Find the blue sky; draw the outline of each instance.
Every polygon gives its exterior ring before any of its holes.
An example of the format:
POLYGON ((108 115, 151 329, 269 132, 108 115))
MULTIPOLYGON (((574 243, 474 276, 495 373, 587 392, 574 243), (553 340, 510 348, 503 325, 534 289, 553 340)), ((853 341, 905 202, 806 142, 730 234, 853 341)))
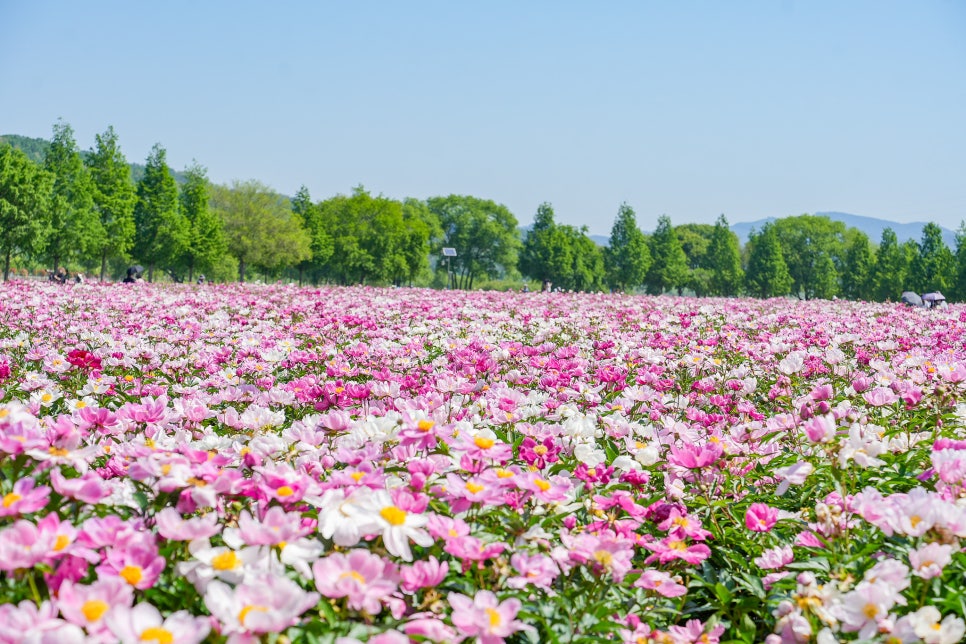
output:
POLYGON ((95 135, 113 124, 128 160, 143 162, 154 142, 161 142, 176 170, 197 159, 216 183, 255 178, 288 195, 304 183, 316 200, 363 186, 395 198, 467 193, 506 204, 525 225, 543 200, 553 203, 558 222, 588 226, 592 233, 607 234, 621 201, 635 208, 641 228, 652 229, 658 215, 668 214, 674 223, 711 222, 721 212, 734 222, 809 212, 836 210, 900 221, 931 220, 955 229, 966 216, 966 3, 955 0, 920 1, 604 2, 269 2, 207 1, 132 2, 0 0, 0 133, 48 138, 58 117, 73 125, 80 148, 91 148, 95 135))

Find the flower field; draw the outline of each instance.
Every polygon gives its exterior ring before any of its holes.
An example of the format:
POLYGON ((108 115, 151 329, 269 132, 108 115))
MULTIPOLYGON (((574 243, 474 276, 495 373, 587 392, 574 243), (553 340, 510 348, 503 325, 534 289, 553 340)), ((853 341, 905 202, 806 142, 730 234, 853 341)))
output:
POLYGON ((301 289, 279 286, 60 285, 8 283, 0 290, 0 642, 380 642, 839 642, 959 642, 966 633, 966 558, 958 541, 966 536, 966 307, 923 311, 890 304, 655 298, 606 295, 470 293, 404 289, 301 289))

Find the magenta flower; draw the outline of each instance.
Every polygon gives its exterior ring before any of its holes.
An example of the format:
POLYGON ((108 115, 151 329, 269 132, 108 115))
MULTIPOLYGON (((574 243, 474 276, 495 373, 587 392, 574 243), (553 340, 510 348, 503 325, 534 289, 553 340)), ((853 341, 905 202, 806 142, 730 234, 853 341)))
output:
POLYGON ((769 532, 777 522, 778 518, 778 510, 762 503, 754 503, 746 510, 745 522, 746 528, 754 532, 769 532))
POLYGON ((723 450, 719 442, 712 441, 700 445, 685 443, 679 447, 672 444, 667 459, 669 464, 689 469, 700 469, 715 464, 723 454, 723 450))
POLYGON ((410 566, 401 566, 400 574, 402 581, 402 588, 407 592, 415 592, 421 589, 434 587, 440 584, 445 578, 449 570, 449 562, 439 562, 435 556, 430 556, 428 560, 417 561, 410 566))
POLYGON ((473 598, 457 593, 449 593, 448 600, 452 609, 451 620, 461 636, 476 637, 481 644, 498 644, 503 642, 505 638, 516 632, 530 628, 522 622, 514 620, 522 605, 518 599, 509 599, 501 603, 491 591, 479 590, 473 598))

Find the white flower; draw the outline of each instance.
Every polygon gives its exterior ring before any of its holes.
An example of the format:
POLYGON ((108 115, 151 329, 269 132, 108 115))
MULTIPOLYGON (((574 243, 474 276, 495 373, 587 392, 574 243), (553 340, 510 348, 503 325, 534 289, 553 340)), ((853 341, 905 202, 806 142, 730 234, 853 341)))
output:
POLYGON ((954 644, 961 641, 966 631, 966 623, 961 619, 951 614, 940 620, 941 614, 934 606, 926 606, 909 615, 909 621, 913 628, 916 635, 927 644, 954 644))
POLYGON ((427 516, 407 511, 395 505, 387 491, 380 490, 373 493, 365 504, 365 508, 370 512, 377 522, 381 531, 384 544, 389 553, 408 561, 413 559, 409 541, 425 547, 432 545, 433 539, 423 527, 428 521, 427 516))

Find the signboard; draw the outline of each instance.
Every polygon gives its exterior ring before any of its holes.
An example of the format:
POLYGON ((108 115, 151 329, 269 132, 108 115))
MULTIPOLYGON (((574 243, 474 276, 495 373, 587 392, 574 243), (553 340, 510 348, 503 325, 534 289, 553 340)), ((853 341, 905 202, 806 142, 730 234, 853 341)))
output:
POLYGON ((457 255, 455 248, 448 247, 444 247, 442 250, 442 255, 445 257, 456 257, 457 255))

